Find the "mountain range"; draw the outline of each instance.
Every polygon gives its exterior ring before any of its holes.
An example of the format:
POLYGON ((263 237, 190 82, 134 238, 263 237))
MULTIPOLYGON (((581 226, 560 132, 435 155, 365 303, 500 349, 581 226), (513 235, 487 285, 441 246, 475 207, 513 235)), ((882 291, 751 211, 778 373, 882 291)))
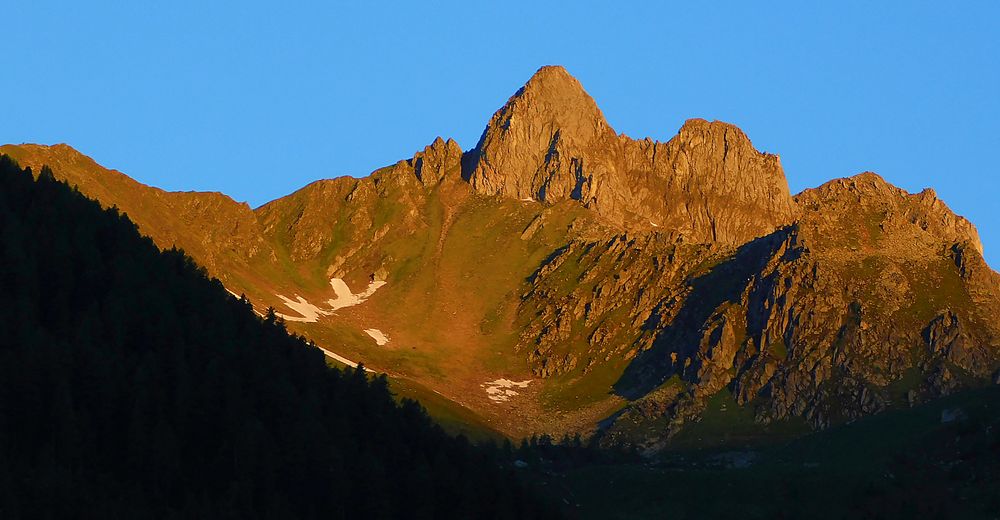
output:
POLYGON ((509 436, 583 434, 606 444, 659 450, 710 410, 749 410, 762 433, 820 429, 893 408, 904 408, 966 388, 998 383, 1000 346, 1000 276, 986 264, 975 226, 952 211, 930 188, 912 195, 868 171, 792 195, 778 156, 758 151, 740 129, 728 123, 689 119, 670 141, 636 140, 615 131, 580 83, 561 67, 543 67, 492 116, 475 148, 464 150, 455 140, 438 138, 412 156, 363 176, 320 180, 255 209, 220 193, 166 192, 102 166, 67 145, 4 145, 0 151, 38 172, 43 166, 104 206, 119 208, 162 248, 181 247, 235 295, 246 295, 261 315, 272 306, 291 330, 306 336, 342 363, 360 363, 395 380, 411 381, 467 409, 491 427, 509 436))

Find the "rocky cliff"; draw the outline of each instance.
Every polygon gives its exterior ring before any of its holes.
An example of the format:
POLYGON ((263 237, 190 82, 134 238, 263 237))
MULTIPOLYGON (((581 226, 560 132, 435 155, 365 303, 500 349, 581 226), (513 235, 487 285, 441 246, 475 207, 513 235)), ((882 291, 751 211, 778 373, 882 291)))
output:
POLYGON ((739 405, 752 407, 761 424, 800 416, 814 427, 823 427, 895 406, 909 406, 971 384, 989 384, 997 380, 1000 357, 998 277, 983 261, 976 231, 965 219, 957 216, 928 190, 914 196, 890 185, 872 173, 835 181, 795 197, 802 211, 795 224, 747 244, 720 259, 704 273, 696 269, 672 295, 669 290, 651 312, 646 331, 636 336, 636 354, 615 388, 635 400, 620 422, 626 425, 666 416, 674 432, 703 412, 707 398, 725 390, 739 405))
POLYGON ((777 156, 758 152, 743 132, 728 123, 688 120, 675 137, 666 143, 633 139, 615 133, 579 82, 560 67, 543 67, 494 115, 472 154, 475 162, 468 181, 480 193, 553 203, 573 199, 620 225, 630 229, 665 228, 696 242, 710 242, 734 245, 764 235, 794 220, 795 209, 777 156))

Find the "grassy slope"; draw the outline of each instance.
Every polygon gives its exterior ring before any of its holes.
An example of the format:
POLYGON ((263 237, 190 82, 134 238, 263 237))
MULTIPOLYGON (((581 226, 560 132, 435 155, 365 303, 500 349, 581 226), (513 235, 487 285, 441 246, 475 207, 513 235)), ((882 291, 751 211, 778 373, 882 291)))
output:
MULTIPOLYGON (((474 442, 484 442, 491 441, 500 443, 508 438, 488 424, 478 415, 474 412, 445 397, 414 380, 397 376, 389 378, 389 389, 397 399, 411 399, 419 402, 433 419, 447 432, 452 435, 462 435, 474 442)), ((344 369, 348 367, 330 358, 326 358, 327 364, 333 367, 344 369)))
POLYGON ((487 441, 502 442, 506 437, 474 412, 411 379, 397 378, 390 378, 390 389, 397 397, 412 399, 421 403, 427 411, 429 415, 449 433, 456 435, 463 435, 474 442, 487 441))
MULTIPOLYGON (((53 163, 57 173, 107 205, 113 204, 127 209, 140 224, 143 231, 161 242, 179 237, 187 238, 186 248, 197 257, 206 257, 201 244, 191 241, 191 232, 181 223, 172 218, 170 199, 189 195, 170 193, 144 186, 121 174, 107 170, 69 148, 3 146, 3 152, 27 163, 53 163)), ((329 287, 325 268, 339 249, 350 245, 348 213, 344 207, 332 220, 334 241, 320 254, 322 261, 297 264, 291 260, 288 241, 276 240, 272 242, 277 262, 262 256, 252 259, 248 269, 238 268, 235 260, 226 263, 227 285, 248 295, 254 302, 268 302, 276 292, 307 294, 314 301, 321 301, 329 287)), ((419 400, 438 421, 453 434, 461 433, 474 440, 498 439, 503 437, 470 410, 398 373, 392 380, 392 389, 399 396, 419 400)), ((371 341, 359 328, 346 323, 330 320, 323 328, 298 326, 298 330, 322 343, 340 346, 356 345, 343 352, 355 359, 378 363, 383 360, 376 356, 368 356, 365 349, 371 341)), ((414 266, 424 257, 419 250, 424 243, 431 243, 432 234, 440 232, 440 214, 435 227, 432 208, 431 226, 420 234, 407 236, 386 248, 393 257, 406 259, 392 281, 404 284, 417 278, 405 272, 407 266, 414 266)), ((380 225, 397 218, 401 210, 393 201, 382 199, 374 210, 376 223, 380 225)), ((287 218, 278 227, 289 227, 292 222, 287 218)), ((434 366, 424 357, 424 365, 434 366)))
MULTIPOLYGON (((472 195, 465 183, 447 182, 430 190, 388 177, 378 185, 385 191, 374 206, 355 205, 340 195, 326 199, 322 206, 330 219, 312 231, 332 238, 314 259, 296 262, 296 272, 310 279, 297 292, 316 304, 331 296, 319 285, 326 284, 327 269, 341 255, 351 255, 342 268, 346 282, 357 292, 377 266, 387 266, 386 285, 366 302, 310 324, 288 323, 291 329, 348 358, 362 362, 400 381, 421 381, 426 399, 453 399, 456 418, 475 408, 492 427, 519 436, 537 432, 545 411, 536 408, 530 395, 501 404, 488 400, 482 384, 499 378, 531 379, 523 354, 514 352, 519 330, 513 320, 527 279, 545 257, 568 240, 567 229, 572 221, 586 216, 586 211, 572 204, 553 212, 538 204, 472 195), (376 327, 390 336, 390 344, 380 347, 360 331, 376 327), (522 239, 522 231, 544 211, 546 223, 529 238, 522 239), (370 228, 350 228, 352 219, 371 223, 370 228), (407 190, 419 190, 417 197, 401 193, 407 190)), ((278 231, 292 227, 291 217, 324 195, 317 192, 298 193, 268 209, 278 231)), ((292 238, 277 232, 271 239, 278 257, 287 259, 292 238)), ((543 390, 537 382, 526 394, 543 390)))

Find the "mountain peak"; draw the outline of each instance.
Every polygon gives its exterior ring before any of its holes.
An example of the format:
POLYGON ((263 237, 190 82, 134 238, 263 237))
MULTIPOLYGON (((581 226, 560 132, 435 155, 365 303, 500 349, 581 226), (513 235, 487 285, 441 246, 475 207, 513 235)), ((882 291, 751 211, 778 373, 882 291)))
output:
POLYGON ((588 150, 605 147, 616 137, 594 100, 588 95, 581 84, 561 66, 547 66, 539 69, 491 118, 475 150, 476 162, 469 179, 474 188, 483 193, 555 202, 567 198, 580 198, 579 190, 573 190, 577 183, 565 169, 573 159, 591 156, 588 150))
POLYGON ((921 240, 914 238, 900 244, 902 253, 924 254, 928 249, 918 247, 921 241, 933 248, 955 244, 970 243, 978 253, 982 254, 983 247, 976 228, 970 221, 954 212, 929 188, 914 194, 892 184, 875 172, 866 171, 849 177, 830 180, 817 188, 807 189, 795 196, 796 203, 804 212, 806 220, 821 218, 828 222, 837 222, 840 230, 853 229, 855 234, 861 232, 865 224, 877 221, 881 227, 889 229, 909 229, 921 240))
POLYGON ((574 199, 620 226, 678 232, 693 240, 740 242, 760 236, 790 222, 794 210, 778 157, 756 151, 745 134, 732 124, 694 119, 687 121, 670 144, 639 141, 617 135, 582 85, 561 66, 546 66, 538 70, 492 117, 471 157, 474 163, 467 178, 475 190, 485 194, 552 203, 574 199), (729 206, 741 206, 746 214, 730 214, 729 206))
POLYGON ((546 66, 539 69, 492 117, 476 147, 480 159, 470 180, 475 187, 494 194, 512 193, 524 197, 538 197, 541 186, 529 178, 510 179, 508 173, 533 177, 559 145, 574 148, 586 147, 595 141, 615 136, 614 132, 607 124, 599 108, 580 83, 561 66, 546 66))
POLYGON ((691 136, 708 133, 731 134, 735 140, 738 140, 752 146, 749 137, 737 126, 731 123, 715 120, 710 121, 700 118, 692 118, 686 120, 678 132, 678 136, 683 140, 690 139, 691 136))
POLYGON ((529 81, 537 78, 550 77, 558 77, 569 78, 575 80, 575 79, 566 69, 566 68, 560 65, 544 65, 537 70, 529 81))
POLYGON ((582 84, 563 67, 555 65, 547 65, 538 69, 515 96, 516 97, 526 92, 530 92, 540 96, 570 97, 583 98, 593 101, 583 88, 582 84))

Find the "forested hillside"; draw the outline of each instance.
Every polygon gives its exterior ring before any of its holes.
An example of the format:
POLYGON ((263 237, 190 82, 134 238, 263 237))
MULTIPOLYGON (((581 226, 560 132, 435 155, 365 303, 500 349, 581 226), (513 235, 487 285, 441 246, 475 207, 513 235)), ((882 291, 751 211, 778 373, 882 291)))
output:
POLYGON ((180 250, 159 251, 126 216, 100 206, 44 171, 36 178, 5 156, 0 156, 0 293, 4 305, 0 323, 0 517, 215 518, 551 517, 490 452, 444 434, 415 402, 395 403, 383 377, 369 380, 362 371, 343 372, 326 367, 322 353, 301 338, 288 334, 280 320, 255 316, 249 302, 237 300, 180 250))

